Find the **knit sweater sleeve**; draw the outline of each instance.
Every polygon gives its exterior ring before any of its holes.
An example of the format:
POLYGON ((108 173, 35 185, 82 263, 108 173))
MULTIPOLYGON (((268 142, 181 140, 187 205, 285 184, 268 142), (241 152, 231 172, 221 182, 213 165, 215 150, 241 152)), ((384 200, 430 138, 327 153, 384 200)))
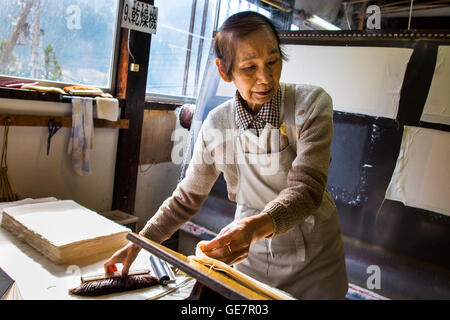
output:
POLYGON ((165 200, 151 219, 146 224, 139 234, 159 243, 166 240, 186 222, 194 216, 199 211, 206 199, 219 175, 210 152, 206 146, 204 137, 205 123, 200 131, 194 147, 194 151, 184 179, 179 183, 171 196, 165 200))
MULTIPOLYGON (((302 105, 300 109, 296 108, 296 124, 301 121, 301 125, 296 125, 297 137, 297 153, 287 177, 288 186, 280 192, 275 199, 267 204, 263 211, 269 213, 274 223, 274 232, 272 236, 276 236, 286 232, 303 221, 317 210, 321 204, 327 181, 328 171, 331 159, 331 145, 333 134, 333 113, 331 97, 321 88, 317 87, 305 97, 301 97, 300 101, 302 105)), ((299 99, 297 91, 297 101, 299 99)))

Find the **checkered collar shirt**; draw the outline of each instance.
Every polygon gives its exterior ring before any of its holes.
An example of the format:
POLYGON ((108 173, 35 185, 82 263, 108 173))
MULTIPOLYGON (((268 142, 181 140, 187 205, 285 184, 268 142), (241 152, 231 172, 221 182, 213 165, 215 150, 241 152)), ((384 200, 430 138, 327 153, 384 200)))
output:
POLYGON ((235 100, 235 109, 236 107, 235 120, 241 134, 244 130, 251 129, 255 129, 257 136, 259 136, 267 123, 269 123, 276 128, 279 128, 280 114, 281 94, 281 90, 282 89, 278 88, 277 92, 268 103, 263 104, 260 110, 257 115, 252 115, 245 107, 246 102, 242 99, 238 91, 236 89, 235 100))

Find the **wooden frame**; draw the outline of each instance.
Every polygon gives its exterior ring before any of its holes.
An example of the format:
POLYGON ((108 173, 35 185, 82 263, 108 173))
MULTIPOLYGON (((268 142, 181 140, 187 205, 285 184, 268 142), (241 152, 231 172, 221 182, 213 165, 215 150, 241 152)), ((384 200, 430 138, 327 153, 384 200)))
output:
POLYGON ((227 299, 234 300, 266 300, 268 298, 252 290, 223 274, 211 269, 196 261, 194 261, 179 253, 143 237, 133 233, 130 233, 125 237, 132 242, 184 272, 195 278, 199 282, 227 299))
MULTIPOLYGON (((110 62, 111 69, 110 70, 110 74, 108 80, 110 85, 106 87, 98 87, 107 93, 113 93, 116 85, 116 82, 118 70, 117 66, 119 50, 118 46, 121 28, 120 23, 121 12, 123 4, 123 0, 113 0, 117 2, 117 11, 115 31, 115 35, 112 40, 114 45, 113 51, 113 55, 110 62)), ((14 80, 27 82, 35 80, 39 82, 42 86, 58 87, 62 88, 70 85, 74 85, 74 83, 58 81, 54 81, 43 79, 33 79, 13 76, 7 75, 0 75, 0 80, 3 81, 10 80, 14 80)), ((30 97, 25 99, 38 100, 46 100, 46 98, 42 95, 30 93, 29 94, 30 97)), ((15 98, 13 93, 11 93, 12 96, 7 98, 15 98)), ((12 90, 10 89, 0 88, 0 89, 5 90, 12 90)))

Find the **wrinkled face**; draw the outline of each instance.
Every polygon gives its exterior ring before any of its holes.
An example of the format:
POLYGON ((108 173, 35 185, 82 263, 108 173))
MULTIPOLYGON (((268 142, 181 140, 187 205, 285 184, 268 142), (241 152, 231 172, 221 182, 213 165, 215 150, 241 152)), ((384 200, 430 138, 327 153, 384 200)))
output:
MULTIPOLYGON (((247 103, 250 109, 256 109, 263 104, 270 101, 273 95, 277 92, 282 68, 282 61, 275 35, 268 28, 264 28, 260 30, 252 33, 246 37, 236 41, 235 45, 236 53, 231 79, 242 97, 247 103)), ((222 76, 226 82, 227 80, 222 76)))

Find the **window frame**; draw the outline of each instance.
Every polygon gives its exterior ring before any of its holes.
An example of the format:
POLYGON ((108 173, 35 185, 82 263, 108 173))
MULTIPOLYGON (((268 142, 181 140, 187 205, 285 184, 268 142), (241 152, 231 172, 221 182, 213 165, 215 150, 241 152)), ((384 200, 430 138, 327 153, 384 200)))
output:
MULTIPOLYGON (((195 103, 198 98, 202 76, 200 76, 199 79, 200 81, 197 93, 197 97, 193 97, 180 95, 175 95, 163 94, 152 92, 146 92, 145 101, 148 102, 159 102, 172 104, 176 105, 190 103, 195 103)), ((221 4, 222 0, 216 0, 216 6, 214 11, 213 22, 213 33, 217 30, 218 26, 218 22, 221 4)), ((188 84, 189 79, 185 77, 183 80, 183 90, 185 90, 188 84)), ((192 20, 195 16, 195 10, 191 10, 190 24, 192 20)), ((189 72, 191 71, 189 67, 185 62, 184 70, 189 72)), ((187 51, 185 57, 187 62, 187 57, 191 54, 187 51)), ((195 67, 197 68, 192 69, 194 74, 200 66, 195 67)), ((205 19, 204 15, 202 18, 200 19, 205 19)), ((192 33, 188 37, 192 37, 192 33)), ((196 0, 191 0, 192 3, 196 0)), ((204 41, 203 46, 206 45, 204 41)), ((207 55, 205 58, 207 59, 207 55)), ((151 55, 151 49, 150 52, 151 55)))
POLYGON ((154 93, 146 93, 145 100, 145 101, 150 103, 151 102, 164 103, 176 105, 181 104, 191 103, 195 103, 197 100, 197 98, 183 96, 177 95, 169 95, 154 93))
MULTIPOLYGON (((95 86, 110 94, 115 95, 117 82, 117 76, 119 67, 120 55, 120 48, 121 28, 120 19, 122 15, 123 5, 123 0, 115 0, 118 4, 116 18, 115 29, 112 43, 113 45, 113 54, 110 63, 110 68, 109 87, 95 86)), ((45 94, 35 94, 32 90, 15 89, 3 87, 0 87, 0 98, 8 98, 8 92, 14 91, 13 95, 15 99, 44 100, 52 100, 54 99, 44 98, 45 94)), ((62 88, 66 86, 79 85, 78 83, 52 81, 50 80, 42 80, 30 78, 17 77, 5 75, 0 75, 0 81, 15 81, 15 80, 27 82, 38 81, 39 85, 62 88)), ((58 98, 53 100, 58 101, 58 98)))

